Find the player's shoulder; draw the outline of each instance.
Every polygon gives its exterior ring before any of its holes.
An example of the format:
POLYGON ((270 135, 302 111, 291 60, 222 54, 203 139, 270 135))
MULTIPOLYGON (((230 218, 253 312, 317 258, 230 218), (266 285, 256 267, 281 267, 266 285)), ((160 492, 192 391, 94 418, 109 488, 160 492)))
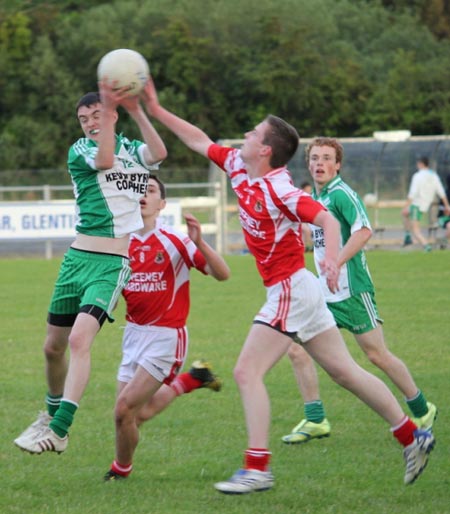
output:
POLYGON ((346 183, 343 181, 338 182, 329 192, 329 200, 331 204, 335 205, 336 208, 342 210, 351 209, 355 209, 360 210, 363 203, 357 192, 353 189, 346 183))
POLYGON ((160 235, 167 236, 178 239, 182 242, 188 237, 185 233, 171 225, 167 225, 167 224, 162 223, 157 225, 155 232, 160 235))
POLYGON ((264 183, 270 183, 270 187, 276 190, 285 191, 285 192, 302 194, 304 192, 302 190, 295 186, 291 174, 287 168, 279 168, 281 169, 274 170, 267 174, 263 176, 261 182, 264 183))
POLYGON ((225 157, 231 154, 237 155, 241 151, 237 148, 226 145, 223 145, 219 143, 214 142, 209 145, 208 150, 208 154, 213 155, 220 155, 223 157, 225 157))
POLYGON ((356 191, 351 188, 344 180, 340 179, 340 180, 336 181, 330 186, 328 190, 329 194, 337 198, 343 199, 350 196, 351 197, 357 196, 356 191))
POLYGON ((68 156, 69 154, 69 160, 74 160, 80 156, 87 157, 91 157, 97 153, 98 147, 97 143, 90 139, 85 137, 83 137, 74 142, 69 149, 68 156))
POLYGON ((79 154, 84 153, 88 150, 92 148, 95 148, 97 145, 94 141, 88 138, 84 137, 80 138, 72 144, 69 150, 69 152, 74 152, 72 153, 79 154))
MULTIPOLYGON (((88 138, 80 138, 71 145, 68 152, 68 156, 67 160, 69 168, 71 169, 79 167, 84 168, 86 163, 94 159, 98 150, 97 144, 93 141, 88 138)), ((92 168, 92 163, 88 167, 88 168, 92 168)))
POLYGON ((245 170, 245 165, 241 157, 240 149, 228 146, 224 146, 216 143, 212 143, 208 148, 207 154, 208 158, 217 164, 224 169, 228 171, 240 171, 245 170))

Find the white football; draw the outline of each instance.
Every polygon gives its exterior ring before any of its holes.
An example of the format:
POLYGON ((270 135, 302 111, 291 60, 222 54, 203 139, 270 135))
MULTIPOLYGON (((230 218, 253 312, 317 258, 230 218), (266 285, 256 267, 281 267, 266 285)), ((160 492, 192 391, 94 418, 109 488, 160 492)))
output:
POLYGON ((149 77, 149 67, 145 58, 139 53, 130 49, 116 49, 105 54, 100 61, 97 68, 97 74, 99 82, 106 79, 110 82, 117 81, 117 88, 128 87, 131 95, 139 94, 143 88, 149 77))

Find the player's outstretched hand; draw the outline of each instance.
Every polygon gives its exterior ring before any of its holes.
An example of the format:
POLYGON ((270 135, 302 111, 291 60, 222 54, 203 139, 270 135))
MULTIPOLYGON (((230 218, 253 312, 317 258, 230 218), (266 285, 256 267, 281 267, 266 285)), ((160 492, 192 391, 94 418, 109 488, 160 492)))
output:
POLYGON ((198 220, 190 213, 186 213, 184 216, 188 230, 188 234, 191 240, 197 245, 198 245, 202 238, 201 230, 201 226, 198 220))

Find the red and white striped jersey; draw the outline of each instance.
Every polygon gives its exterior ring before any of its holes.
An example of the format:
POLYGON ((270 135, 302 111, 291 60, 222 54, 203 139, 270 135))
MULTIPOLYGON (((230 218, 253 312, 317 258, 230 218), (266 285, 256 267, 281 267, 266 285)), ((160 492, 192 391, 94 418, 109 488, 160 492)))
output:
POLYGON ((131 235, 129 249, 130 263, 132 271, 131 278, 122 293, 126 301, 127 307, 126 320, 141 325, 151 325, 179 328, 185 326, 189 312, 190 303, 189 282, 190 269, 194 267, 206 275, 206 260, 191 239, 186 235, 167 226, 158 227, 143 236, 135 233, 131 235))
POLYGON ((248 248, 256 260, 257 267, 265 286, 271 286, 285 279, 305 266, 304 259, 304 247, 301 236, 301 222, 312 223, 318 213, 325 208, 319 203, 313 200, 310 195, 295 187, 290 173, 286 167, 278 168, 263 176, 253 179, 249 178, 245 165, 240 156, 240 150, 213 144, 208 148, 208 157, 227 173, 238 199, 240 221, 248 248))

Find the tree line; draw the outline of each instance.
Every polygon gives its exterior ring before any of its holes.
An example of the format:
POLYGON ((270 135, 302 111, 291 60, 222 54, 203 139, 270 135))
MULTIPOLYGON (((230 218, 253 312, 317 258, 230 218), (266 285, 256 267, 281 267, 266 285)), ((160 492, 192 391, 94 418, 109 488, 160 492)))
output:
MULTIPOLYGON (((59 1, 1 0, 0 8, 0 184, 6 183, 6 170, 65 169, 68 146, 82 134, 75 116, 75 104, 81 95, 96 88, 96 67, 101 57, 113 48, 128 47, 141 52, 147 59, 163 104, 181 116, 200 126, 214 139, 239 138, 270 112, 283 117, 297 128, 301 136, 332 135, 339 137, 371 136, 374 130, 409 129, 415 135, 443 134, 450 132, 450 13, 446 1, 315 0, 154 0, 103 1, 99 0, 59 1)), ((206 164, 158 125, 169 149, 168 165, 173 169, 191 170, 206 164)), ((134 124, 123 115, 117 128, 133 137, 137 136, 134 124)), ((66 184, 69 178, 63 173, 60 180, 66 184)), ((180 171, 185 180, 190 171, 180 171)))

